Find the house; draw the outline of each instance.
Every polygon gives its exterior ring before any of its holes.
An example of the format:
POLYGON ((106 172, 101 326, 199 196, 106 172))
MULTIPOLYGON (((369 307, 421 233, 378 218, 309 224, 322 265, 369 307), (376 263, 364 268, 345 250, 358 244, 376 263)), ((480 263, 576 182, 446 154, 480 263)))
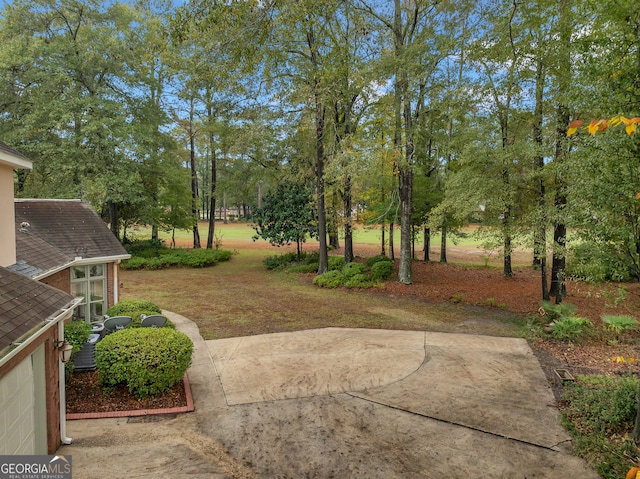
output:
POLYGON ((119 263, 130 256, 104 222, 86 202, 78 200, 15 199, 15 214, 16 262, 8 268, 82 299, 81 305, 74 310, 74 318, 90 322, 100 321, 109 307, 118 302, 119 276, 119 263))
POLYGON ((14 168, 31 168, 31 161, 0 141, 0 455, 54 453, 62 442, 67 442, 64 416, 64 365, 59 357, 64 333, 63 322, 71 318, 78 300, 69 294, 10 270, 6 267, 16 263, 16 245, 13 200, 14 168))

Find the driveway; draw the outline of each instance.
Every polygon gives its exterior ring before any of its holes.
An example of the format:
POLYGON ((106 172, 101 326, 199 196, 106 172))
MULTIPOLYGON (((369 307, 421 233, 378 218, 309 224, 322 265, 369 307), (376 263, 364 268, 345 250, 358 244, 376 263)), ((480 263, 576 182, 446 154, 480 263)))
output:
POLYGON ((194 359, 189 371, 196 411, 178 416, 70 421, 67 432, 75 441, 58 452, 73 456, 74 478, 128 477, 221 478, 448 478, 457 477, 516 478, 599 477, 582 460, 570 454, 571 441, 562 427, 552 393, 533 353, 523 339, 425 332, 331 328, 209 341, 202 340, 195 324, 182 316, 165 312, 195 342, 194 359))

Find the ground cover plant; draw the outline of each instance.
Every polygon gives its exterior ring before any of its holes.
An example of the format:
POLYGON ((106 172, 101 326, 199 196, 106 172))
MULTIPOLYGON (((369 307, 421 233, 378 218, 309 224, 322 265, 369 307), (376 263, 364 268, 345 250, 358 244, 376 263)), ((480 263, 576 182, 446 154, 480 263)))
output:
POLYGON ((580 375, 575 383, 569 383, 564 393, 561 408, 564 423, 573 438, 577 453, 586 459, 603 478, 614 479, 625 477, 632 464, 640 464, 640 451, 629 435, 634 427, 638 402, 637 394, 638 388, 638 379, 632 376, 580 375))

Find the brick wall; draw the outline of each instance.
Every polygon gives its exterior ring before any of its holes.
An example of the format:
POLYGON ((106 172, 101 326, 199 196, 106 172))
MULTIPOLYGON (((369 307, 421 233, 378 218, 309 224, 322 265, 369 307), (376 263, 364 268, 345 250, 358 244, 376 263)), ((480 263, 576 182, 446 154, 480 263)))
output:
POLYGON ((41 279, 40 282, 54 287, 67 293, 71 293, 70 284, 71 273, 70 272, 70 268, 67 268, 52 275, 41 279))
POLYGON ((107 309, 114 305, 114 267, 119 267, 114 263, 106 263, 107 275, 107 309))

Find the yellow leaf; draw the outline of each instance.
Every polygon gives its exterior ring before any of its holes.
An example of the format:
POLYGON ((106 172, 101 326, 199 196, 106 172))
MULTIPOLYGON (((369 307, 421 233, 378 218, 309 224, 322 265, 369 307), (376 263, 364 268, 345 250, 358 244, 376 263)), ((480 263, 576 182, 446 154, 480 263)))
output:
POLYGON ((637 193, 635 197, 636 199, 640 199, 640 193, 637 193))
POLYGON ((629 123, 625 128, 626 133, 630 136, 632 136, 636 130, 636 124, 634 123, 629 123))
POLYGON ((617 115, 611 119, 611 124, 612 126, 616 126, 622 122, 621 117, 620 115, 617 115))
POLYGON ((567 131, 567 137, 571 137, 573 135, 577 132, 577 128, 575 127, 569 127, 567 131))
POLYGON ((592 120, 588 126, 587 128, 589 132, 589 134, 594 135, 598 130, 599 129, 598 120, 592 120))

